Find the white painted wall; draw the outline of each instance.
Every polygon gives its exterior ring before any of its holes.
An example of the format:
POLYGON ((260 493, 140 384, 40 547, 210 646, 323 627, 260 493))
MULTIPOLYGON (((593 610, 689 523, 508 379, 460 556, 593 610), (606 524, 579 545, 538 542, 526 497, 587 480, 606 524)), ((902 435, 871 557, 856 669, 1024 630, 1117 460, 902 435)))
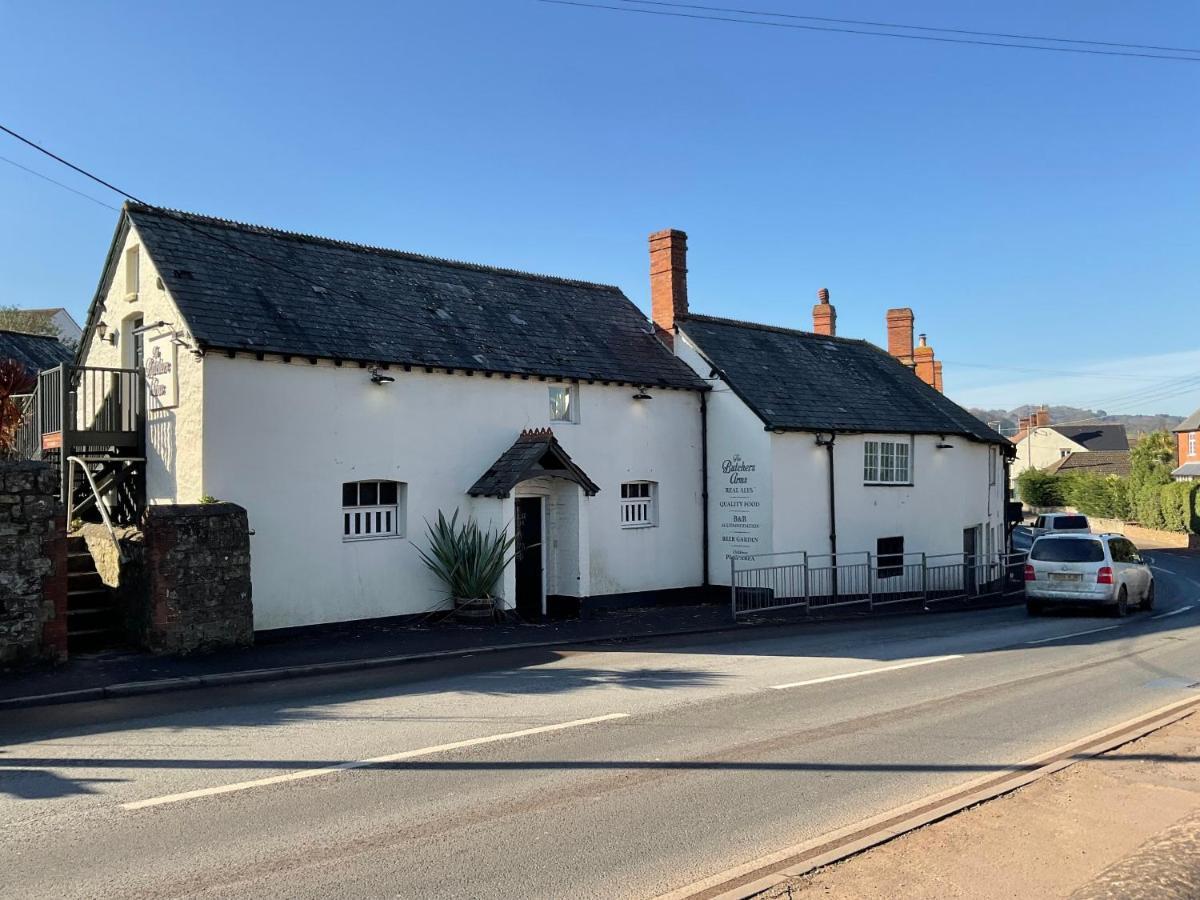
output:
MULTIPOLYGON (((150 503, 195 503, 205 492, 202 477, 202 412, 204 400, 203 361, 183 348, 177 348, 176 361, 179 405, 170 409, 156 409, 147 405, 147 498, 150 503)), ((135 228, 131 227, 124 244, 119 251, 113 279, 103 299, 104 309, 100 318, 117 337, 115 345, 92 335, 82 362, 86 366, 124 368, 132 366, 133 338, 131 332, 135 318, 143 318, 146 324, 162 320, 174 327, 146 335, 148 353, 158 342, 168 353, 173 330, 184 328, 182 316, 162 284, 156 266, 143 249, 135 228), (125 279, 125 252, 132 247, 139 247, 139 283, 135 297, 125 279)), ((194 345, 190 334, 185 331, 180 337, 194 345)))
POLYGON ((1014 479, 1028 468, 1044 469, 1056 462, 1069 452, 1087 452, 1087 448, 1064 436, 1052 428, 1043 426, 1031 429, 1020 441, 1015 443, 1016 455, 1011 468, 1011 474, 1014 479))
MULTIPOLYGON (((396 383, 377 387, 359 367, 226 357, 212 353, 204 359, 203 486, 208 494, 246 506, 255 535, 252 539, 255 627, 261 629, 420 612, 440 604, 443 592, 420 563, 410 540, 390 539, 345 543, 341 534, 341 486, 344 481, 380 478, 407 483, 407 537, 424 544, 424 519, 458 507, 488 522, 511 526, 514 500, 470 499, 465 492, 525 428, 549 426, 548 382, 391 370, 396 383)), ((552 423, 561 445, 602 489, 596 497, 578 499, 579 540, 586 563, 577 574, 561 563, 571 546, 559 546, 552 590, 565 594, 594 595, 695 586, 702 581, 701 452, 697 392, 651 390, 652 401, 632 401, 633 389, 581 384, 579 424, 552 423), (659 482, 659 526, 629 530, 619 527, 620 482, 645 479, 659 482)), ((575 538, 562 532, 558 537, 565 545, 575 538)), ((504 581, 511 598, 512 573, 504 581)))
MULTIPOLYGON (((1001 547, 1004 521, 1004 477, 997 448, 951 435, 944 441, 953 448, 938 450, 939 436, 917 435, 913 440, 912 486, 864 484, 864 442, 871 439, 896 439, 887 435, 837 435, 834 447, 838 552, 875 551, 877 538, 904 536, 906 552, 961 553, 964 529, 982 525, 980 553, 989 549, 986 536, 991 529, 992 551, 1001 547), (994 464, 994 477, 988 470, 994 464)), ((815 444, 814 434, 789 433, 772 436, 772 461, 775 489, 775 550, 804 549, 811 553, 829 553, 828 482, 827 451, 815 444)))

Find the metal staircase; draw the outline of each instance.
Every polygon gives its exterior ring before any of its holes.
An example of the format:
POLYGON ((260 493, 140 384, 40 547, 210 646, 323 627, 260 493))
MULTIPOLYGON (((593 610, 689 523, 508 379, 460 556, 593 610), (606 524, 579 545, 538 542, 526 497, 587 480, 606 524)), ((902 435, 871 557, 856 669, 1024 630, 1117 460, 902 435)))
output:
POLYGON ((34 392, 15 399, 24 411, 16 436, 16 453, 22 458, 54 461, 61 472, 61 496, 70 516, 121 524, 134 524, 145 504, 145 448, 144 377, 143 370, 63 365, 39 373, 34 392))

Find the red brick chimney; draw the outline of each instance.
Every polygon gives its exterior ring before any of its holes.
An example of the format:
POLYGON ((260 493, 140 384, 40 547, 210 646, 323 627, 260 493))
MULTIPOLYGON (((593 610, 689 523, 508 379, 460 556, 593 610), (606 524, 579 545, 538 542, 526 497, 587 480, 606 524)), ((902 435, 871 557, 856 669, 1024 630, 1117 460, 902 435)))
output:
POLYGON ((906 365, 912 366, 914 362, 913 332, 914 316, 912 309, 908 308, 892 308, 886 312, 888 352, 906 365))
POLYGON ((1047 407, 1043 405, 1037 409, 1032 417, 1032 423, 1034 427, 1044 427, 1050 425, 1050 415, 1047 407))
POLYGON ((818 302, 813 308, 813 331, 818 334, 836 336, 836 310, 829 300, 829 292, 827 288, 820 288, 817 293, 818 302))
POLYGON ((673 338, 676 319, 686 317, 688 311, 686 254, 687 250, 687 236, 682 230, 666 229, 649 235, 652 318, 662 337, 673 338))
POLYGON ((935 360, 934 365, 934 387, 940 392, 944 392, 942 376, 943 366, 942 361, 935 360))
POLYGON ((915 364, 915 370, 918 377, 927 384, 934 387, 936 382, 935 370, 934 349, 928 345, 926 335, 922 333, 919 337, 919 343, 913 352, 915 364))

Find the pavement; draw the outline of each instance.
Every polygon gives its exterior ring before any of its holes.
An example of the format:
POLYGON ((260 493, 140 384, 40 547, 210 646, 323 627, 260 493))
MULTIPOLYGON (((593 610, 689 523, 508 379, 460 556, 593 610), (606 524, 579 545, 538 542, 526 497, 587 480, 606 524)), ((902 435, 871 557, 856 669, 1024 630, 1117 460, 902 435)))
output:
MULTIPOLYGON (((655 897, 767 854, 994 773, 1011 772, 1022 760, 1173 702, 1197 698, 1200 662, 1200 557, 1162 552, 1152 556, 1159 581, 1159 609, 1118 620, 1074 614, 1031 619, 1014 607, 558 647, 520 648, 362 671, 6 711, 0 717, 0 896, 49 897, 655 897)), ((1118 858, 1096 860, 1096 876, 1118 858)))

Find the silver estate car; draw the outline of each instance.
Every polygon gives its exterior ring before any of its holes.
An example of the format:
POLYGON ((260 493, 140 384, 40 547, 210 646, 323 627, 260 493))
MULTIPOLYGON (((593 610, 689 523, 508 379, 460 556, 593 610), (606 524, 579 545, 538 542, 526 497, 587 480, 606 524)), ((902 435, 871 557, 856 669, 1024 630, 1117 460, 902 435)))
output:
POLYGON ((1040 536, 1033 542, 1025 569, 1025 593, 1028 612, 1036 616, 1052 605, 1068 605, 1101 607, 1119 616, 1124 616, 1134 604, 1145 611, 1153 608, 1155 591, 1153 574, 1131 541, 1119 534, 1055 534, 1040 536))

